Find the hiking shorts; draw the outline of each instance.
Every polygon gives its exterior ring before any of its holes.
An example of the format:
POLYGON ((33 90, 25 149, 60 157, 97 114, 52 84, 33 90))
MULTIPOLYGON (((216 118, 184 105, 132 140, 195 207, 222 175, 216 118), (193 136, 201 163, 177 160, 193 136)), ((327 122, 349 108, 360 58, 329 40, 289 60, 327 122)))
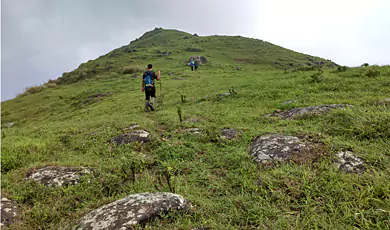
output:
POLYGON ((145 100, 150 100, 150 97, 156 97, 156 91, 155 87, 149 87, 145 88, 145 98, 146 96, 145 100))

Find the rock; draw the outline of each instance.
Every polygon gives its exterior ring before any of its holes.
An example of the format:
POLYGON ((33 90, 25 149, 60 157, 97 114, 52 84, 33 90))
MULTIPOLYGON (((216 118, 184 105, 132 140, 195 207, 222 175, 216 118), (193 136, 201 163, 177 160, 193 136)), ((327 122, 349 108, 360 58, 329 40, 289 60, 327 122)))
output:
POLYGON ((218 94, 219 97, 222 97, 231 95, 231 93, 229 92, 224 92, 226 93, 218 94))
POLYGON ((193 35, 193 36, 198 37, 197 33, 196 33, 194 34, 193 35))
POLYGON ((39 183, 44 185, 53 187, 58 186, 62 186, 78 184, 80 180, 80 176, 82 176, 91 173, 91 170, 86 168, 58 167, 60 166, 47 166, 36 171, 26 178, 28 180, 33 180, 39 183))
POLYGON ((135 123, 133 123, 133 124, 126 128, 123 129, 126 130, 133 130, 141 127, 139 126, 141 125, 139 125, 135 123))
POLYGON ((295 100, 288 100, 281 103, 283 105, 292 104, 298 102, 295 100))
POLYGON ((260 136, 256 137, 250 147, 250 155, 254 157, 254 160, 258 163, 263 164, 274 161, 279 160, 284 161, 289 159, 295 154, 308 148, 310 144, 303 141, 296 137, 290 136, 285 136, 276 134, 274 135, 268 135, 260 136))
MULTIPOLYGON (((379 100, 379 104, 390 104, 390 98, 386 98, 380 101, 379 100)), ((12 124, 14 123, 9 123, 12 124)), ((7 126, 8 128, 8 123, 7 126)))
POLYGON ((178 194, 159 192, 161 193, 143 193, 131 195, 103 206, 87 214, 80 220, 78 225, 74 230, 110 229, 130 229, 130 225, 143 224, 159 216, 163 213, 167 213, 173 210, 181 210, 185 211, 190 209, 192 206, 190 202, 178 194))
POLYGON ((21 219, 21 213, 20 209, 18 205, 15 201, 10 200, 3 196, 1 198, 1 207, 0 205, 1 213, 1 219, 0 226, 1 228, 6 227, 10 227, 10 225, 19 222, 21 219))
POLYGON ((325 114, 332 110, 333 109, 350 107, 354 107, 352 105, 336 104, 329 104, 327 105, 313 106, 297 108, 291 110, 280 112, 276 112, 276 110, 273 114, 269 114, 265 116, 278 117, 279 117, 287 119, 290 119, 296 116, 307 115, 311 114, 309 115, 325 114))
POLYGON ((125 134, 120 135, 111 139, 113 142, 119 145, 122 144, 126 144, 134 142, 146 143, 151 141, 151 134, 144 130, 136 130, 125 134))
POLYGON ((241 67, 236 67, 236 70, 241 70, 241 67))
POLYGON ((173 75, 175 75, 175 72, 172 71, 168 73, 168 76, 173 75))
POLYGON ((195 118, 191 118, 187 119, 183 122, 189 122, 196 123, 200 122, 200 120, 195 118))
POLYGON ((280 65, 280 63, 275 61, 273 64, 276 65, 280 65))
POLYGON ((365 170, 364 163, 362 159, 358 157, 355 156, 354 153, 353 153, 349 151, 341 151, 336 155, 338 158, 338 162, 337 160, 338 168, 341 170, 347 173, 352 173, 350 172, 357 173, 363 173, 365 170))
POLYGON ((7 127, 9 128, 13 126, 14 124, 12 121, 11 123, 7 123, 6 126, 7 127))
POLYGON ((184 132, 192 134, 203 134, 203 133, 202 129, 198 128, 188 128, 190 129, 185 129, 184 132))
POLYGON ((231 140, 237 138, 237 136, 238 132, 234 129, 230 128, 226 128, 221 131, 222 133, 221 137, 222 139, 226 139, 231 140))

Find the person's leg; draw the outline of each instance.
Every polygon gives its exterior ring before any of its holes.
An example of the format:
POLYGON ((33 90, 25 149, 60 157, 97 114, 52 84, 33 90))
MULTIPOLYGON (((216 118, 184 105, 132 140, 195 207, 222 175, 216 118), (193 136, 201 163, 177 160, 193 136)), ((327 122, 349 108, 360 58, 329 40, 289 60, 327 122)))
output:
POLYGON ((145 90, 145 102, 144 104, 145 108, 144 109, 146 113, 148 110, 150 98, 150 90, 151 89, 147 88, 145 90))
POLYGON ((157 107, 156 96, 156 89, 154 86, 152 89, 151 87, 151 92, 150 97, 151 95, 150 103, 154 111, 157 107))
POLYGON ((194 68, 192 65, 191 68, 192 72, 194 68))

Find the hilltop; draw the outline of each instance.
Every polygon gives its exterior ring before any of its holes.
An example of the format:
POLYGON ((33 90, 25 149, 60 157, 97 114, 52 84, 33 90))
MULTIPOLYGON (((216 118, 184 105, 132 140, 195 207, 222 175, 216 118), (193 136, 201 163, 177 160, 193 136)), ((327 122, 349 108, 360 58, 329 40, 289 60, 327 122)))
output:
POLYGON ((385 229, 389 227, 390 197, 390 106, 390 66, 364 66, 356 68, 348 68, 321 58, 295 52, 264 41, 236 36, 198 36, 179 31, 156 28, 126 45, 85 63, 42 86, 32 88, 19 97, 2 103, 1 182, 2 205, 2 222, 13 229, 86 229, 90 224, 103 225, 114 219, 116 212, 121 217, 110 224, 138 223, 134 229, 351 229, 385 229), (144 95, 141 91, 141 75, 148 63, 154 63, 155 69, 161 69, 162 79, 157 88, 158 111, 143 113, 144 95), (190 57, 203 56, 208 61, 201 64, 199 72, 192 72, 186 65, 190 57), (158 214, 160 209, 167 212, 156 219, 149 218, 158 214))
POLYGON ((157 28, 144 34, 139 38, 126 45, 112 51, 94 60, 89 61, 80 65, 76 70, 65 73, 56 81, 61 84, 73 83, 83 79, 89 78, 111 72, 114 72, 119 74, 136 72, 138 68, 144 69, 145 61, 151 62, 158 66, 171 66, 182 67, 188 60, 189 56, 203 56, 210 60, 208 68, 216 68, 233 67, 247 65, 257 69, 289 69, 323 67, 334 68, 339 65, 329 60, 325 60, 321 58, 303 54, 260 40, 238 36, 203 36, 193 35, 180 31, 157 28))

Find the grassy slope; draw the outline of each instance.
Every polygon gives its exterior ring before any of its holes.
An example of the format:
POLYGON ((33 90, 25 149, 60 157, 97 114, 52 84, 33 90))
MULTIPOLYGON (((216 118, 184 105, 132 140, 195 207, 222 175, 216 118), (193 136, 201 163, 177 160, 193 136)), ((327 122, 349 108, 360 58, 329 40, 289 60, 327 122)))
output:
MULTIPOLYGON (((373 79, 363 75, 369 70, 362 68, 352 69, 340 74, 325 69, 323 82, 313 83, 311 79, 312 71, 300 72, 283 72, 261 64, 240 63, 242 70, 235 70, 236 63, 230 59, 237 58, 259 59, 265 55, 253 54, 253 42, 263 42, 245 39, 248 44, 240 43, 238 37, 197 37, 208 42, 202 43, 203 53, 211 62, 195 73, 183 67, 183 62, 191 53, 182 51, 189 40, 177 39, 178 45, 157 44, 152 48, 147 48, 150 56, 145 59, 134 59, 133 65, 143 66, 150 62, 162 70, 163 98, 163 109, 153 113, 142 113, 143 94, 140 89, 140 80, 116 73, 129 59, 117 56, 114 70, 75 84, 66 85, 2 103, 2 123, 15 122, 14 127, 2 129, 2 192, 19 202, 23 210, 24 224, 16 227, 27 229, 56 229, 67 226, 90 210, 99 206, 133 193, 160 191, 174 191, 189 199, 195 207, 192 213, 184 215, 172 214, 171 218, 153 222, 149 227, 153 229, 186 229, 194 227, 210 227, 214 229, 247 229, 254 228, 291 229, 324 228, 331 229, 372 228, 389 228, 390 192, 389 155, 390 151, 389 106, 373 105, 373 102, 390 96, 390 67, 380 67, 381 75, 373 79), (292 135, 309 134, 324 142, 329 154, 317 163, 300 166, 292 164, 281 165, 271 168, 257 166, 248 154, 248 147, 253 137, 267 133, 278 133, 292 135), (92 167, 96 169, 96 179, 66 188, 48 188, 22 180, 31 168, 44 166, 48 164, 92 167), (334 111, 325 116, 292 120, 266 119, 261 117, 277 108, 286 109, 280 102, 292 99, 298 101, 290 107, 338 103, 348 103, 356 106, 352 109, 334 111), (334 153, 341 148, 350 148, 366 160, 369 171, 361 176, 339 172, 332 163, 334 153), (153 134, 154 142, 144 146, 137 144, 119 147, 111 147, 105 142, 122 131, 134 121, 153 134), (205 137, 188 136, 177 131, 182 129, 176 111, 180 104, 184 118, 200 118, 200 123, 184 123, 184 127, 200 127, 207 131, 205 137), (232 127, 244 132, 239 140, 228 142, 209 142, 224 127, 232 127), (112 91, 112 96, 105 97, 101 101, 82 107, 78 107, 89 95, 112 91), (155 49, 174 52, 173 60, 153 56, 155 49), (215 94, 228 91, 231 86, 239 93, 235 96, 218 99, 215 94), (140 156, 140 152, 152 157, 156 165, 148 169, 140 156), (158 181, 167 169, 172 174, 171 189, 163 178, 161 186, 158 181), (239 43, 242 48, 240 52, 229 49, 229 40, 239 43), (132 182, 129 170, 132 164, 139 172, 136 180, 132 182), (166 74, 174 70, 184 81, 173 80, 166 74), (168 142, 161 141, 161 134, 172 135, 172 140, 168 142), (180 103, 180 94, 185 94, 189 102, 180 103), (211 96, 200 104, 195 101, 207 95, 211 96), (222 52, 228 53, 228 59, 222 52)), ((89 68, 110 58, 103 58, 84 64, 80 68, 89 68)), ((146 38, 131 44, 135 46, 149 45, 146 38)), ((166 31, 173 37, 177 32, 166 31)))

